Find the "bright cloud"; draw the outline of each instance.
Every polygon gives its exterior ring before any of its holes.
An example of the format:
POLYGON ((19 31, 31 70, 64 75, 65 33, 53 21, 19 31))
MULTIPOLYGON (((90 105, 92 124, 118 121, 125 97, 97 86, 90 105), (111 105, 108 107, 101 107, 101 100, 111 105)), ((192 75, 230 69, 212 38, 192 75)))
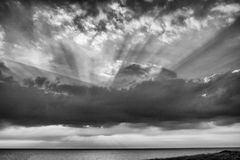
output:
POLYGON ((99 145, 103 146, 114 147, 184 147, 194 147, 198 146, 205 147, 214 146, 223 147, 226 145, 233 146, 237 146, 240 142, 235 140, 240 139, 240 128, 239 123, 231 126, 215 126, 208 123, 211 127, 210 129, 196 130, 195 129, 191 130, 165 131, 155 127, 141 128, 132 128, 127 124, 120 124, 120 125, 108 128, 97 128, 91 127, 81 128, 65 127, 60 125, 54 126, 32 127, 9 127, 4 129, 0 131, 0 142, 1 146, 6 146, 6 141, 7 142, 11 142, 7 144, 8 147, 15 147, 16 145, 24 147, 35 146, 35 147, 48 146, 52 146, 57 143, 61 147, 69 147, 68 145, 72 143, 80 147, 88 147, 93 148, 99 145), (195 139, 194 143, 191 142, 195 139))

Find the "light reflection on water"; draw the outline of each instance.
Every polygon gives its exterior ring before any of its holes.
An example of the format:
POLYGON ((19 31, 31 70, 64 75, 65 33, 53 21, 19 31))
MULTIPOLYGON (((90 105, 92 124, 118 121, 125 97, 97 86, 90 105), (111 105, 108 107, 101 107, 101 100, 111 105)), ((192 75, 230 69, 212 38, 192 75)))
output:
MULTIPOLYGON (((219 149, 221 148, 214 149, 210 148, 212 149, 171 149, 149 150, 0 150, 0 159, 3 160, 135 160, 155 158, 159 158, 174 157, 179 156, 190 155, 206 153, 210 153, 219 152, 226 149, 219 149)), ((240 148, 234 149, 227 149, 230 150, 236 150, 240 151, 240 148)))

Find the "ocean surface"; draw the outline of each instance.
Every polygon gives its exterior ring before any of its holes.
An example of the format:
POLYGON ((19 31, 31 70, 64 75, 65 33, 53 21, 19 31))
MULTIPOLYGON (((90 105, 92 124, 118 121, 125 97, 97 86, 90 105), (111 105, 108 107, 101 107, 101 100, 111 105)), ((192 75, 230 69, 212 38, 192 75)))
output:
POLYGON ((119 150, 121 149, 115 150, 63 150, 65 149, 57 150, 32 150, 22 149, 18 150, 16 149, 12 150, 8 149, 0 150, 0 160, 141 160, 155 158, 177 157, 178 156, 190 155, 206 153, 210 153, 219 152, 225 150, 233 150, 240 151, 240 148, 214 148, 208 149, 210 148, 206 149, 145 149, 141 149, 119 150))

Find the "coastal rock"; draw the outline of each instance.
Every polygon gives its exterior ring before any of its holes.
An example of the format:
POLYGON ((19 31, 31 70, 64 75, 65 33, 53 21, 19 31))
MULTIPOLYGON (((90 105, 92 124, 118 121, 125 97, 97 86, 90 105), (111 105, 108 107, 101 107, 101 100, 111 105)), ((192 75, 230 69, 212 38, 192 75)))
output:
POLYGON ((240 151, 233 151, 225 150, 218 153, 204 154, 202 154, 190 156, 175 157, 171 158, 160 158, 150 159, 153 160, 240 160, 240 151))

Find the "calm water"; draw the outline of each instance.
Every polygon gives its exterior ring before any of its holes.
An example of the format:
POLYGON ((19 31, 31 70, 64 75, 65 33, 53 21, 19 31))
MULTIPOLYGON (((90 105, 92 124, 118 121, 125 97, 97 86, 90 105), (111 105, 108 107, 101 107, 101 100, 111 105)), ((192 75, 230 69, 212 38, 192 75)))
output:
MULTIPOLYGON (((221 149, 217 148, 219 149, 170 149, 148 150, 0 150, 0 160, 137 160, 153 158, 160 158, 173 157, 187 155, 191 155, 205 153, 212 153, 221 151, 226 149, 221 149)), ((237 148, 233 149, 227 149, 228 150, 236 150, 240 151, 240 148, 236 149, 237 148)))

